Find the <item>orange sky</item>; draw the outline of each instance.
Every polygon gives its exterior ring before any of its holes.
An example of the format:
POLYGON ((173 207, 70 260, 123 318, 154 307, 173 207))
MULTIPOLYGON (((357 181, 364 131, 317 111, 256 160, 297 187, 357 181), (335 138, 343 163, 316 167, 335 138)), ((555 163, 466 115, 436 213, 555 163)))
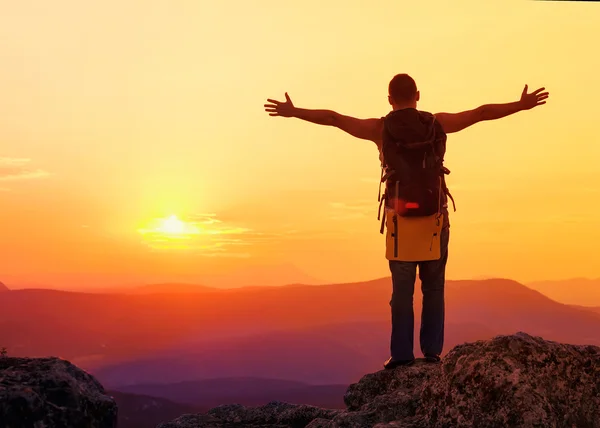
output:
POLYGON ((378 117, 387 114, 386 86, 395 73, 406 72, 414 76, 421 91, 420 110, 454 112, 484 104, 517 100, 526 82, 532 90, 544 85, 551 93, 548 105, 449 136, 446 163, 452 172, 448 180, 459 210, 451 215, 452 229, 448 279, 501 275, 523 281, 580 276, 600 277, 597 253, 600 230, 597 220, 600 203, 600 146, 596 128, 600 88, 597 84, 600 3, 517 1, 404 2, 380 1, 368 8, 363 1, 309 0, 294 4, 278 1, 232 2, 135 0, 94 2, 40 1, 4 2, 0 22, 0 280, 68 286, 170 280, 217 281, 217 276, 236 271, 231 285, 264 280, 266 272, 273 272, 271 283, 300 280, 353 281, 388 275, 383 236, 378 233, 376 189, 380 163, 374 145, 334 130, 291 119, 269 117, 262 108, 267 97, 282 99, 286 90, 299 107, 332 109, 361 117, 378 117), (174 222, 156 231, 155 219, 175 215, 186 224, 174 222))

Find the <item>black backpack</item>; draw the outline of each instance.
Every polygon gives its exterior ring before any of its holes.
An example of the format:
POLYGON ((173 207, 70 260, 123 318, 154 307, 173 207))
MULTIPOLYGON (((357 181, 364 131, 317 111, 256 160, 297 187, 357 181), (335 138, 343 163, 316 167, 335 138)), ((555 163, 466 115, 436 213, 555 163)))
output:
POLYGON ((383 198, 379 197, 380 205, 385 202, 386 206, 393 209, 399 215, 405 217, 429 216, 441 212, 447 195, 451 197, 445 184, 445 175, 451 172, 443 165, 446 146, 446 135, 442 127, 435 119, 433 114, 410 108, 390 112, 383 120, 383 129, 381 153, 382 161, 382 172, 381 183, 385 183, 386 188, 383 198))

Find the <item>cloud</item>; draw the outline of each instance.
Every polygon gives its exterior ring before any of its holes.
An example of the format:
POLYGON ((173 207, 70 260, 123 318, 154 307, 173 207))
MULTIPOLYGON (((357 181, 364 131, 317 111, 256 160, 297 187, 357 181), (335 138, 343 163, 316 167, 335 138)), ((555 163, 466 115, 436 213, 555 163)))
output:
POLYGON ((330 202, 329 205, 333 212, 330 218, 333 220, 349 220, 365 218, 371 216, 377 216, 378 204, 376 200, 371 201, 359 201, 351 203, 343 202, 330 202))
MULTIPOLYGON (((465 183, 453 184, 449 183, 448 186, 451 192, 474 192, 493 193, 497 192, 504 193, 510 192, 512 194, 525 194, 527 188, 518 188, 500 183, 474 182, 465 183)), ((572 183, 568 182, 560 183, 546 183, 530 182, 527 187, 543 186, 546 189, 552 189, 553 193, 562 192, 570 194, 579 194, 600 193, 600 186, 581 186, 578 182, 572 183)))
POLYGON ((37 169, 29 167, 31 160, 26 158, 14 158, 0 157, 0 181, 12 181, 36 179, 42 178, 51 174, 41 169, 37 169))
POLYGON ((0 165, 13 165, 18 166, 29 163, 32 159, 24 158, 14 158, 0 157, 0 165))
POLYGON ((169 227, 169 219, 154 219, 145 227, 137 231, 143 236, 143 242, 154 250, 184 250, 191 251, 200 256, 211 257, 245 258, 250 257, 250 249, 256 245, 272 244, 280 241, 285 237, 292 235, 297 232, 292 230, 272 232, 268 233, 221 220, 217 215, 212 214, 198 214, 179 219, 172 219, 169 227))
POLYGON ((204 224, 209 225, 218 223, 222 223, 222 221, 218 219, 216 214, 212 213, 207 213, 205 214, 198 214, 190 216, 186 219, 186 221, 191 223, 198 224, 204 224))
POLYGON ((233 258, 237 259, 242 258, 249 258, 252 256, 249 252, 243 253, 227 251, 223 249, 214 249, 216 250, 202 252, 200 255, 203 257, 208 257, 233 258))

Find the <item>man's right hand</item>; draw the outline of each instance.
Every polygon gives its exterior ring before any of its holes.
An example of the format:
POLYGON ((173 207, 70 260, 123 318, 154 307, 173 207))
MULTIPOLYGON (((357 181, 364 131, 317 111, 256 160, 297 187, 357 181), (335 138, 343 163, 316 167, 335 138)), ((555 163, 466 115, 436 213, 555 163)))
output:
POLYGON ((272 99, 266 99, 270 104, 266 104, 264 105, 266 113, 268 111, 270 116, 293 117, 296 109, 292 102, 292 101, 287 92, 285 94, 286 102, 283 102, 272 99))
POLYGON ((286 91, 285 95, 286 101, 283 102, 272 99, 266 99, 271 104, 264 104, 265 110, 270 116, 293 117, 313 123, 328 126, 333 126, 357 138, 373 141, 379 146, 381 138, 382 130, 380 119, 359 119, 352 117, 343 115, 331 110, 320 110, 298 108, 294 106, 290 97, 286 91))

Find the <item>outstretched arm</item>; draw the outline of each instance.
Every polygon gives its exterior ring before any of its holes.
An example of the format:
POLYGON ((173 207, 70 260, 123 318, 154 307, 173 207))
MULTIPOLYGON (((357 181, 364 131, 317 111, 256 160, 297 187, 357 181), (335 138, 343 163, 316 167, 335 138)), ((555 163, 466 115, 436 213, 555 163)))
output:
POLYGON ((325 110, 303 109, 294 106, 288 94, 285 92, 286 101, 282 102, 271 99, 266 100, 271 104, 265 104, 265 110, 270 116, 293 117, 317 124, 336 127, 359 139, 363 139, 377 142, 381 139, 380 123, 380 119, 359 119, 352 117, 343 115, 331 110, 325 110))
POLYGON ((515 102, 502 104, 489 104, 483 105, 475 109, 454 114, 446 113, 436 113, 436 118, 440 123, 446 133, 452 133, 460 131, 481 121, 496 120, 521 111, 531 109, 537 106, 545 104, 546 100, 549 96, 549 92, 542 92, 545 88, 541 88, 527 95, 528 86, 526 84, 519 100, 515 102))

